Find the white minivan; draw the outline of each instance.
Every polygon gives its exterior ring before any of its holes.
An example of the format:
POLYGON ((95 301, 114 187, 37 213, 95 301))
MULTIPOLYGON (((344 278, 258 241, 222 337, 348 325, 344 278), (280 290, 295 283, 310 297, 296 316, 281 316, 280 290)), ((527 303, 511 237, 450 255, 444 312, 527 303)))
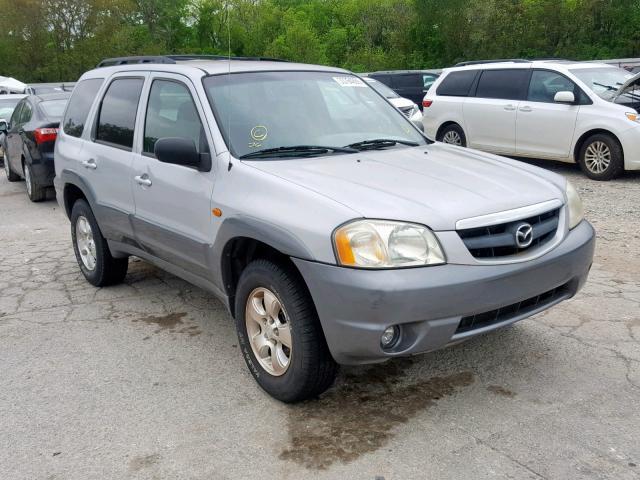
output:
POLYGON ((505 155, 577 162, 588 177, 597 180, 610 180, 625 170, 640 170, 640 76, 619 68, 597 63, 580 63, 562 60, 544 61, 513 60, 469 65, 446 69, 423 99, 423 122, 425 135, 430 139, 505 155))

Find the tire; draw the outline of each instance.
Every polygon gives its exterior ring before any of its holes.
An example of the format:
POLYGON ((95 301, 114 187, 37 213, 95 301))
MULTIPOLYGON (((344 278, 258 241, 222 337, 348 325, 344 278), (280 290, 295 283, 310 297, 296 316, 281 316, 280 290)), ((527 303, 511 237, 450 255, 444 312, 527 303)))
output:
POLYGON ((12 171, 9 160, 8 156, 5 154, 4 161, 4 167, 7 178, 9 182, 16 182, 20 180, 20 178, 17 174, 12 171))
POLYGON ((40 202, 45 200, 47 191, 45 187, 40 186, 37 181, 33 176, 31 166, 25 161, 24 166, 25 180, 28 198, 33 202, 40 202))
POLYGON ((594 180, 605 181, 611 180, 623 173, 624 169, 624 157, 622 148, 620 144, 612 135, 602 133, 600 134, 595 134, 586 139, 582 145, 579 152, 578 162, 582 170, 586 176, 594 180))
POLYGON ((77 261, 83 274, 88 282, 97 287, 107 286, 121 283, 125 278, 128 267, 128 258, 113 258, 90 207, 85 200, 80 199, 74 203, 71 216, 71 232, 73 246, 77 261), (87 225, 89 228, 90 238, 86 235, 87 225), (84 235, 81 230, 85 231, 84 235))
POLYGON ((312 300, 303 280, 293 267, 260 259, 249 264, 242 273, 238 283, 235 302, 235 322, 242 354, 250 371, 260 387, 273 397, 283 402, 292 403, 316 397, 330 387, 335 379, 338 368, 330 353, 312 300), (270 360, 271 365, 279 364, 279 368, 271 368, 256 356, 256 350, 260 351, 250 339, 249 328, 256 341, 272 347, 263 347, 268 361, 277 350, 283 359, 287 359, 286 337, 283 332, 288 324, 289 338, 288 363, 283 372, 282 362, 270 360), (270 310, 277 315, 268 316, 265 304, 271 304, 274 297, 280 306, 270 310), (264 315, 251 315, 255 300, 264 315), (277 328, 269 333, 268 324, 271 320, 277 328), (268 298, 267 292, 274 296, 268 298))
POLYGON ((444 143, 451 144, 463 147, 467 146, 466 136, 462 128, 457 124, 453 123, 444 127, 440 132, 438 136, 437 140, 444 143))

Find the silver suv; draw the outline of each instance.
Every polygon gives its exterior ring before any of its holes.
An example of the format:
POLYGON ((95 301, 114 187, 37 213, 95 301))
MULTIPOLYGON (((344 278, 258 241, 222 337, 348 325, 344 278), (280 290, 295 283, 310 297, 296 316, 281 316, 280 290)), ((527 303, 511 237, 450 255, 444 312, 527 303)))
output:
POLYGON ((450 145, 430 143, 408 119, 372 88, 350 72, 334 68, 255 59, 172 57, 110 59, 81 77, 67 107, 55 149, 57 197, 71 221, 72 240, 79 267, 90 284, 104 286, 124 281, 130 254, 140 257, 219 296, 235 319, 241 349, 249 369, 262 388, 276 398, 289 403, 318 395, 332 384, 339 364, 373 363, 437 349, 521 320, 573 296, 586 280, 594 252, 594 231, 584 217, 578 193, 563 177, 523 163, 450 145))

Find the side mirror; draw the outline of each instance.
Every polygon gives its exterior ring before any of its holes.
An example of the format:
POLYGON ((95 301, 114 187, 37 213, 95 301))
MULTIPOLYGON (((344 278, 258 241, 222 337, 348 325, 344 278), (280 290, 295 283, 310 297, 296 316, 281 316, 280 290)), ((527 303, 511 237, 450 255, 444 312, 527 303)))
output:
POLYGON ((180 137, 165 137, 157 140, 154 147, 154 153, 158 160, 164 163, 195 167, 202 171, 209 171, 211 168, 211 160, 209 154, 200 154, 197 150, 194 140, 180 137))
POLYGON ((0 119, 0 133, 2 133, 6 134, 8 131, 9 130, 8 123, 5 119, 0 119))
POLYGON ((554 98, 554 102, 561 103, 568 103, 572 104, 575 103, 575 97, 573 92, 569 91, 560 91, 555 94, 554 98))

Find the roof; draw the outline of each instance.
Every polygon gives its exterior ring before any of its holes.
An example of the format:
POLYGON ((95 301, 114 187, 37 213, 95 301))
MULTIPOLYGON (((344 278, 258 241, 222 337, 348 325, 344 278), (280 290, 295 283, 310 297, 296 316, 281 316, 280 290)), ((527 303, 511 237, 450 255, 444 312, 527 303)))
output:
POLYGON ((184 66, 203 71, 208 74, 235 73, 240 72, 263 71, 334 71, 347 72, 342 69, 317 65, 288 62, 283 60, 259 57, 230 57, 211 55, 165 55, 159 56, 120 57, 105 59, 98 64, 96 70, 113 72, 118 71, 184 71, 184 66))
POLYGON ((5 99, 19 99, 23 98, 27 96, 27 94, 0 94, 0 100, 5 99))
POLYGON ((56 100, 67 99, 71 96, 71 92, 58 92, 54 93, 48 93, 36 95, 30 95, 30 98, 36 99, 36 101, 43 101, 56 100))
POLYGON ((559 59, 524 60, 518 59, 512 60, 499 60, 482 62, 461 62, 464 64, 444 69, 450 71, 486 69, 522 68, 525 69, 529 68, 554 67, 559 70, 574 69, 602 68, 607 67, 611 68, 613 66, 603 63, 587 62, 559 59))
POLYGON ((442 73, 442 69, 421 69, 417 70, 396 70, 378 71, 362 73, 359 75, 365 76, 378 74, 398 74, 417 73, 421 73, 438 74, 442 73))
POLYGON ((334 67, 268 60, 230 59, 221 58, 216 60, 198 59, 179 60, 172 63, 153 63, 123 64, 96 68, 84 74, 82 78, 103 78, 118 72, 163 71, 161 72, 186 73, 184 69, 188 69, 190 74, 194 74, 198 76, 231 73, 263 71, 323 71, 328 72, 351 73, 346 70, 334 67))

